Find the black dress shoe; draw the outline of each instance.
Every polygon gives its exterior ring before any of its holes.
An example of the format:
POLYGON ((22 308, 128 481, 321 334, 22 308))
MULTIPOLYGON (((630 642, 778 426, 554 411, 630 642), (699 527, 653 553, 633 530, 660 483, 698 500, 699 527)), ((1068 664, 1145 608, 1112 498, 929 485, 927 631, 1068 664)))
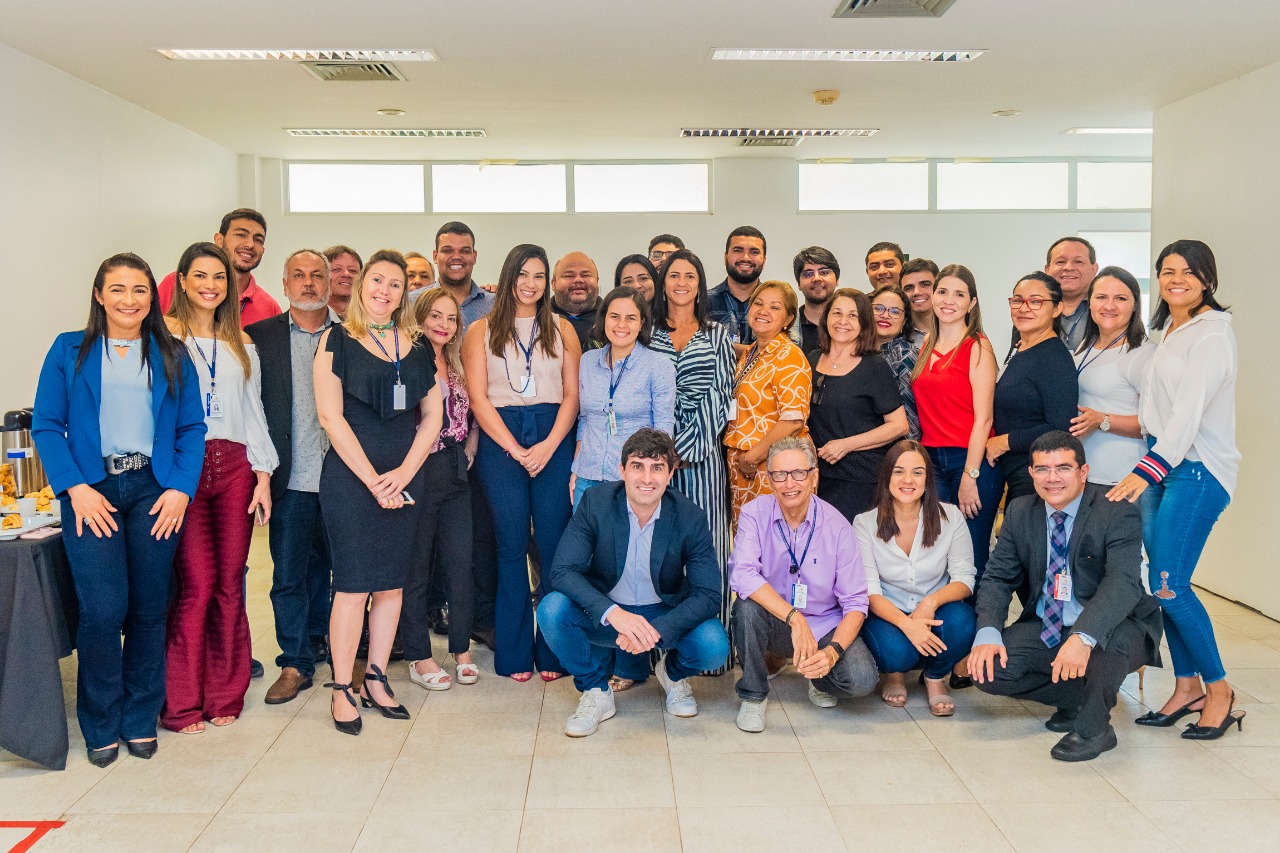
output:
POLYGON ((973 686, 974 682, 971 676, 960 676, 953 673, 949 676, 949 687, 953 690, 965 689, 973 686))
POLYGON ((376 708, 382 716, 390 719, 405 720, 410 719, 410 713, 402 704, 390 705, 383 705, 373 700, 368 690, 367 682, 372 681, 381 682, 389 698, 394 699, 394 695, 388 681, 387 677, 377 665, 370 664, 370 671, 366 671, 364 678, 366 684, 361 687, 361 705, 365 708, 376 708))
POLYGON ((148 760, 154 756, 158 748, 158 740, 156 739, 141 741, 126 741, 126 748, 130 755, 141 759, 148 760))
MULTIPOLYGON (((331 708, 331 714, 336 730, 347 735, 358 736, 362 730, 362 720, 358 715, 355 719, 348 721, 340 721, 334 716, 331 708)), ((337 691, 354 707, 358 707, 351 691, 352 683, 342 683, 330 682, 323 686, 337 691)))
POLYGON ((1205 702, 1206 697, 1202 696, 1193 700, 1182 707, 1168 714, 1163 714, 1156 711, 1150 711, 1135 719, 1135 724, 1153 727, 1171 727, 1179 720, 1185 716, 1194 713, 1200 713, 1203 709, 1203 705, 1198 709, 1191 709, 1192 705, 1205 702))
POLYGON ((104 748, 96 749, 87 748, 87 756, 90 763, 99 768, 105 768, 117 760, 119 753, 119 749, 118 744, 104 748))
POLYGON ((437 636, 447 636, 449 632, 449 612, 447 607, 441 607, 429 611, 428 620, 432 630, 437 636))
POLYGON ((1200 740, 1215 740, 1222 737, 1232 725, 1236 725, 1239 731, 1242 731, 1242 721, 1247 712, 1243 710, 1234 710, 1235 695, 1232 690, 1228 713, 1222 722, 1217 726, 1212 727, 1195 724, 1188 724, 1181 735, 1183 739, 1200 740))
POLYGON ((310 647, 314 660, 317 664, 326 662, 329 655, 329 648, 326 635, 312 635, 310 638, 310 647))
POLYGON ((485 646, 491 650, 495 650, 496 641, 495 636, 495 631, 492 629, 474 629, 471 635, 471 639, 485 646))
POLYGON ((1114 729, 1108 725, 1107 729, 1102 733, 1093 737, 1085 738, 1074 732, 1067 733, 1051 750, 1051 755, 1054 759, 1070 762, 1086 761, 1095 758, 1104 752, 1116 747, 1118 742, 1114 729))
POLYGON ((263 677, 265 671, 262 663, 255 659, 251 658, 250 663, 250 673, 251 679, 254 679, 263 677))
POLYGON ((1060 733, 1066 733, 1071 731, 1077 718, 1079 713, 1078 709, 1067 709, 1059 708, 1055 712, 1044 724, 1046 729, 1053 732, 1060 733))

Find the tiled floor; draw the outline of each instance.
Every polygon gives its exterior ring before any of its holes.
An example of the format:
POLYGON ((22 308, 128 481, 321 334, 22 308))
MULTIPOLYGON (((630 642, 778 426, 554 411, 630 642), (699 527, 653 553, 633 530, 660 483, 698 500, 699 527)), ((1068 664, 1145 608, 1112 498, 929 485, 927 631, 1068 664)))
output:
MULTIPOLYGON (((275 675, 267 570, 251 573, 251 624, 268 676, 252 685, 243 719, 196 736, 162 733, 159 754, 148 763, 125 756, 104 772, 87 764, 74 717, 74 660, 63 662, 73 748, 66 772, 47 772, 0 752, 0 820, 66 820, 32 847, 32 851, 364 851, 368 850, 559 851, 577 844, 594 851, 902 850, 1237 851, 1277 849, 1280 817, 1280 624, 1206 594, 1240 707, 1248 710, 1244 731, 1205 745, 1181 740, 1175 730, 1142 729, 1129 722, 1151 702, 1158 706, 1171 689, 1168 671, 1148 670, 1144 693, 1131 676, 1116 712, 1121 747, 1086 765, 1054 762, 1047 753, 1057 737, 1041 727, 1049 708, 959 691, 955 718, 933 719, 917 687, 905 709, 894 710, 872 697, 823 711, 808 704, 802 680, 789 671, 776 682, 765 734, 746 735, 735 729, 732 678, 699 679, 694 688, 702 713, 690 721, 664 715, 656 683, 618 696, 619 714, 591 738, 570 741, 561 730, 578 697, 569 680, 520 684, 493 676, 488 651, 476 655, 484 673, 479 683, 429 695, 408 681, 404 664, 392 665, 393 687, 414 715, 408 724, 365 714, 364 734, 357 739, 335 733, 328 717, 328 692, 318 688, 284 706, 264 706, 262 696, 275 675)), ((24 831, 0 828, 0 851, 17 842, 24 831)), ((266 566, 265 541, 259 536, 251 563, 266 566)))

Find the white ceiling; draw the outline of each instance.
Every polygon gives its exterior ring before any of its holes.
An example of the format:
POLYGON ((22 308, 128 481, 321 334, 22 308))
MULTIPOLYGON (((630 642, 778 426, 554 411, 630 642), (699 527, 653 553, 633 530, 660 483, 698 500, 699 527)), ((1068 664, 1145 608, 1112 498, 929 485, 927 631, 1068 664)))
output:
POLYGON ((288 158, 419 159, 706 158, 724 156, 871 157, 1141 156, 1150 154, 1150 137, 1084 137, 1061 134, 1068 126, 1149 126, 1153 109, 1280 60, 1280 3, 1268 0, 959 0, 942 19, 833 20, 837 0, 651 0, 647 3, 582 0, 442 2, 435 0, 311 0, 291 3, 244 0, 184 4, 165 0, 0 0, 0 41, 241 153, 288 158), (155 48, 435 48, 441 62, 400 64, 404 83, 323 83, 287 62, 177 62, 161 58, 155 48), (711 47, 958 49, 983 47, 990 52, 971 64, 710 62, 711 47), (810 140, 793 149, 740 149, 727 140, 678 140, 680 126, 752 126, 881 127, 870 139, 810 140), (485 140, 326 140, 289 138, 281 129, 295 127, 483 127, 490 135, 485 140), (835 106, 815 106, 809 93, 826 87, 842 90, 835 106), (374 113, 385 106, 406 109, 407 116, 388 119, 374 113), (1018 118, 992 118, 993 109, 1022 109, 1018 118))

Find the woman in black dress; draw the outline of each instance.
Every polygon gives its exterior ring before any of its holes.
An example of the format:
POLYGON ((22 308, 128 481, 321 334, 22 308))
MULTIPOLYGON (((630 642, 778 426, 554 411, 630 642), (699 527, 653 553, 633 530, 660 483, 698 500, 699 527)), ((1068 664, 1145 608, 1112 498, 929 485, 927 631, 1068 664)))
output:
POLYGON ((820 350, 808 356, 813 368, 813 393, 808 427, 819 454, 819 497, 835 506, 848 520, 876 506, 876 484, 888 444, 908 434, 908 423, 895 375, 879 352, 871 302, 865 294, 853 289, 838 289, 827 304, 819 329, 820 350))
POLYGON ((435 357, 404 301, 408 271, 402 254, 382 249, 369 259, 354 283, 346 322, 327 331, 320 342, 314 367, 316 401, 320 422, 332 443, 321 470, 320 503, 332 556, 334 597, 331 614, 330 640, 334 677, 331 711, 337 730, 358 735, 362 727, 351 684, 338 681, 352 674, 368 596, 371 592, 368 665, 361 691, 362 703, 394 719, 409 719, 408 711, 396 702, 384 675, 397 627, 417 524, 414 496, 422 497, 425 484, 421 468, 442 427, 442 397, 435 380, 435 357))

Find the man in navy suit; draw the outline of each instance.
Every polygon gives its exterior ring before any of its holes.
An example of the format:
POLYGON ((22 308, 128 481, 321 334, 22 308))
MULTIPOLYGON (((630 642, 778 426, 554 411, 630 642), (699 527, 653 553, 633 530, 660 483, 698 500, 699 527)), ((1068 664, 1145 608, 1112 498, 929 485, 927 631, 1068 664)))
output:
POLYGON ((666 691, 665 710, 676 717, 693 717, 697 712, 688 678, 722 665, 729 654, 729 639, 718 617, 721 604, 721 577, 705 513, 689 499, 667 488, 677 462, 674 442, 666 433, 646 428, 636 431, 621 448, 620 481, 606 482, 587 490, 559 544, 549 575, 551 589, 538 608, 538 622, 547 641, 583 694, 564 731, 572 738, 594 734, 599 723, 615 715, 614 695, 608 684, 616 652, 647 656, 655 648, 667 652, 657 665, 656 676, 666 691))

